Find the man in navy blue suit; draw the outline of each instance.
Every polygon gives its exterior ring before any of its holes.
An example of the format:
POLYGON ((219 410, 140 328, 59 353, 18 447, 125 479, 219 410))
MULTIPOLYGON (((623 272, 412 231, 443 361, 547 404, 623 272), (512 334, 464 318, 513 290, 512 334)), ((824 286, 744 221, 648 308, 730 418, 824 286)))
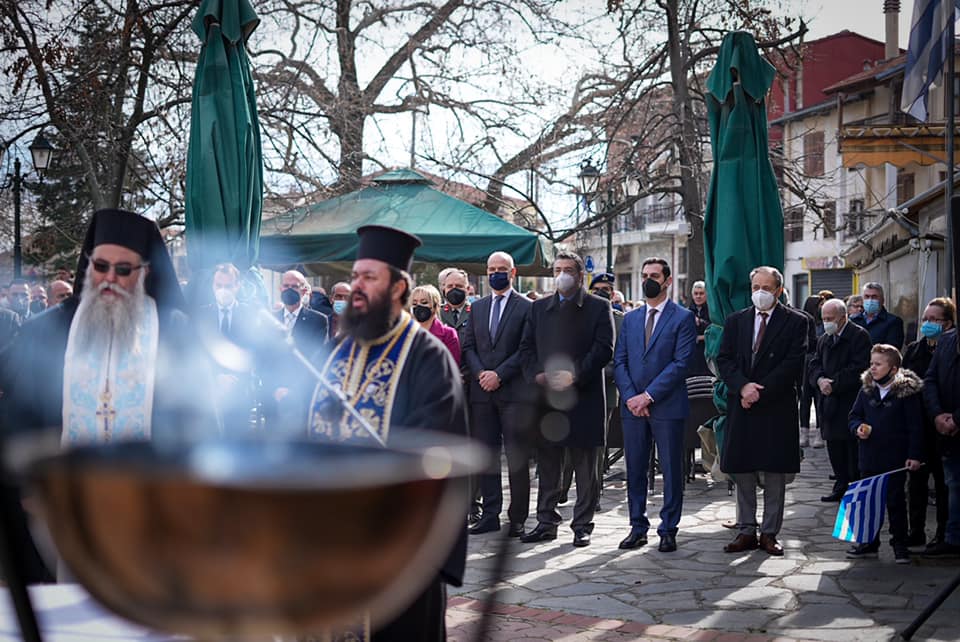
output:
POLYGON ((684 428, 689 406, 685 379, 696 342, 696 325, 693 313, 668 299, 668 288, 673 283, 669 264, 662 258, 648 258, 642 265, 642 288, 646 301, 644 305, 625 316, 614 354, 615 378, 620 393, 628 487, 628 502, 631 532, 619 545, 622 550, 647 545, 647 533, 650 523, 646 513, 649 462, 651 446, 655 441, 664 480, 664 500, 658 532, 660 539, 658 550, 668 553, 677 550, 676 535, 682 509, 684 428))

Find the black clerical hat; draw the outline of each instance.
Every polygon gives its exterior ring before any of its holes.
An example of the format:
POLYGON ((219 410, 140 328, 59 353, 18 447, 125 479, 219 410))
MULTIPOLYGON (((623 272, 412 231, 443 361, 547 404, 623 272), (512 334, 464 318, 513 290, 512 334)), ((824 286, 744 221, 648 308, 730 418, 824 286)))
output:
POLYGON ((102 209, 94 212, 89 225, 78 263, 75 285, 75 293, 78 297, 82 289, 91 253, 99 245, 112 244, 122 246, 138 253, 145 262, 149 263, 149 271, 144 284, 146 293, 155 299, 159 308, 173 307, 185 310, 186 306, 173 265, 159 230, 155 222, 130 211, 115 209, 102 209))
POLYGON ((359 242, 356 259, 374 259, 382 261, 400 270, 409 272, 412 264, 414 252, 423 242, 416 236, 395 228, 377 225, 367 225, 357 229, 359 242))

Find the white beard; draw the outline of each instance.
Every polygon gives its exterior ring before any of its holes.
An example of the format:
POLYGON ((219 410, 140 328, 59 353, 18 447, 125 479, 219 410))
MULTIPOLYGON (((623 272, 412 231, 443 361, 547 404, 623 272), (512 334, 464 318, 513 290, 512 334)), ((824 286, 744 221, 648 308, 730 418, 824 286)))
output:
POLYGON ((75 340, 79 353, 104 354, 113 346, 119 351, 137 353, 140 349, 137 332, 145 296, 145 270, 141 270, 133 292, 129 292, 120 286, 106 281, 101 282, 98 287, 92 287, 93 273, 92 264, 88 267, 84 284, 92 284, 82 290, 81 297, 73 322, 76 328, 75 340), (100 293, 108 288, 117 295, 109 298, 100 293))

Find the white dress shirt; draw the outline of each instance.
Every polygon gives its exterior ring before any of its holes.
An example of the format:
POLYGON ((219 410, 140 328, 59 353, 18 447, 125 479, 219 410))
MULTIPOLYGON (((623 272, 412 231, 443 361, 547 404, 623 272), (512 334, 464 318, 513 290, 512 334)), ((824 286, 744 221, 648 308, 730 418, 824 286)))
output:
POLYGON ((496 300, 498 296, 502 296, 499 312, 499 316, 497 320, 498 324, 502 319, 503 313, 509 299, 509 298, 514 292, 513 288, 508 288, 503 294, 499 295, 495 292, 491 292, 491 304, 490 313, 488 319, 488 328, 490 327, 493 319, 494 308, 496 304, 496 300))
POLYGON ((656 327, 662 317, 666 305, 670 298, 664 298, 658 305, 654 306, 647 305, 645 323, 644 327, 646 327, 646 322, 652 310, 656 310, 657 312, 653 320, 653 325, 651 329, 651 338, 655 332, 656 327))

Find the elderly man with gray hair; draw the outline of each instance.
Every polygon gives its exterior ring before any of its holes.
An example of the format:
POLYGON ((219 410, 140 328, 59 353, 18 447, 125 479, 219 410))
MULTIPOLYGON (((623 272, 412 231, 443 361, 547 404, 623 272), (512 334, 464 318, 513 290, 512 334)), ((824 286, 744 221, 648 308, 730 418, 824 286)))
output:
POLYGON ((825 502, 839 502, 850 483, 859 478, 857 443, 848 426, 848 415, 855 401, 861 385, 861 374, 869 367, 872 342, 867 331, 848 319, 846 306, 842 300, 834 298, 823 303, 821 310, 824 332, 817 342, 816 350, 808 370, 808 379, 811 385, 820 392, 820 398, 818 422, 823 438, 826 442, 829 457, 835 478, 832 492, 820 499, 825 502))
POLYGON ((904 325, 902 320, 897 316, 889 312, 884 306, 884 291, 882 285, 877 282, 867 282, 862 289, 864 315, 852 318, 853 321, 867 330, 871 338, 873 344, 891 344, 899 350, 904 347, 904 325))

